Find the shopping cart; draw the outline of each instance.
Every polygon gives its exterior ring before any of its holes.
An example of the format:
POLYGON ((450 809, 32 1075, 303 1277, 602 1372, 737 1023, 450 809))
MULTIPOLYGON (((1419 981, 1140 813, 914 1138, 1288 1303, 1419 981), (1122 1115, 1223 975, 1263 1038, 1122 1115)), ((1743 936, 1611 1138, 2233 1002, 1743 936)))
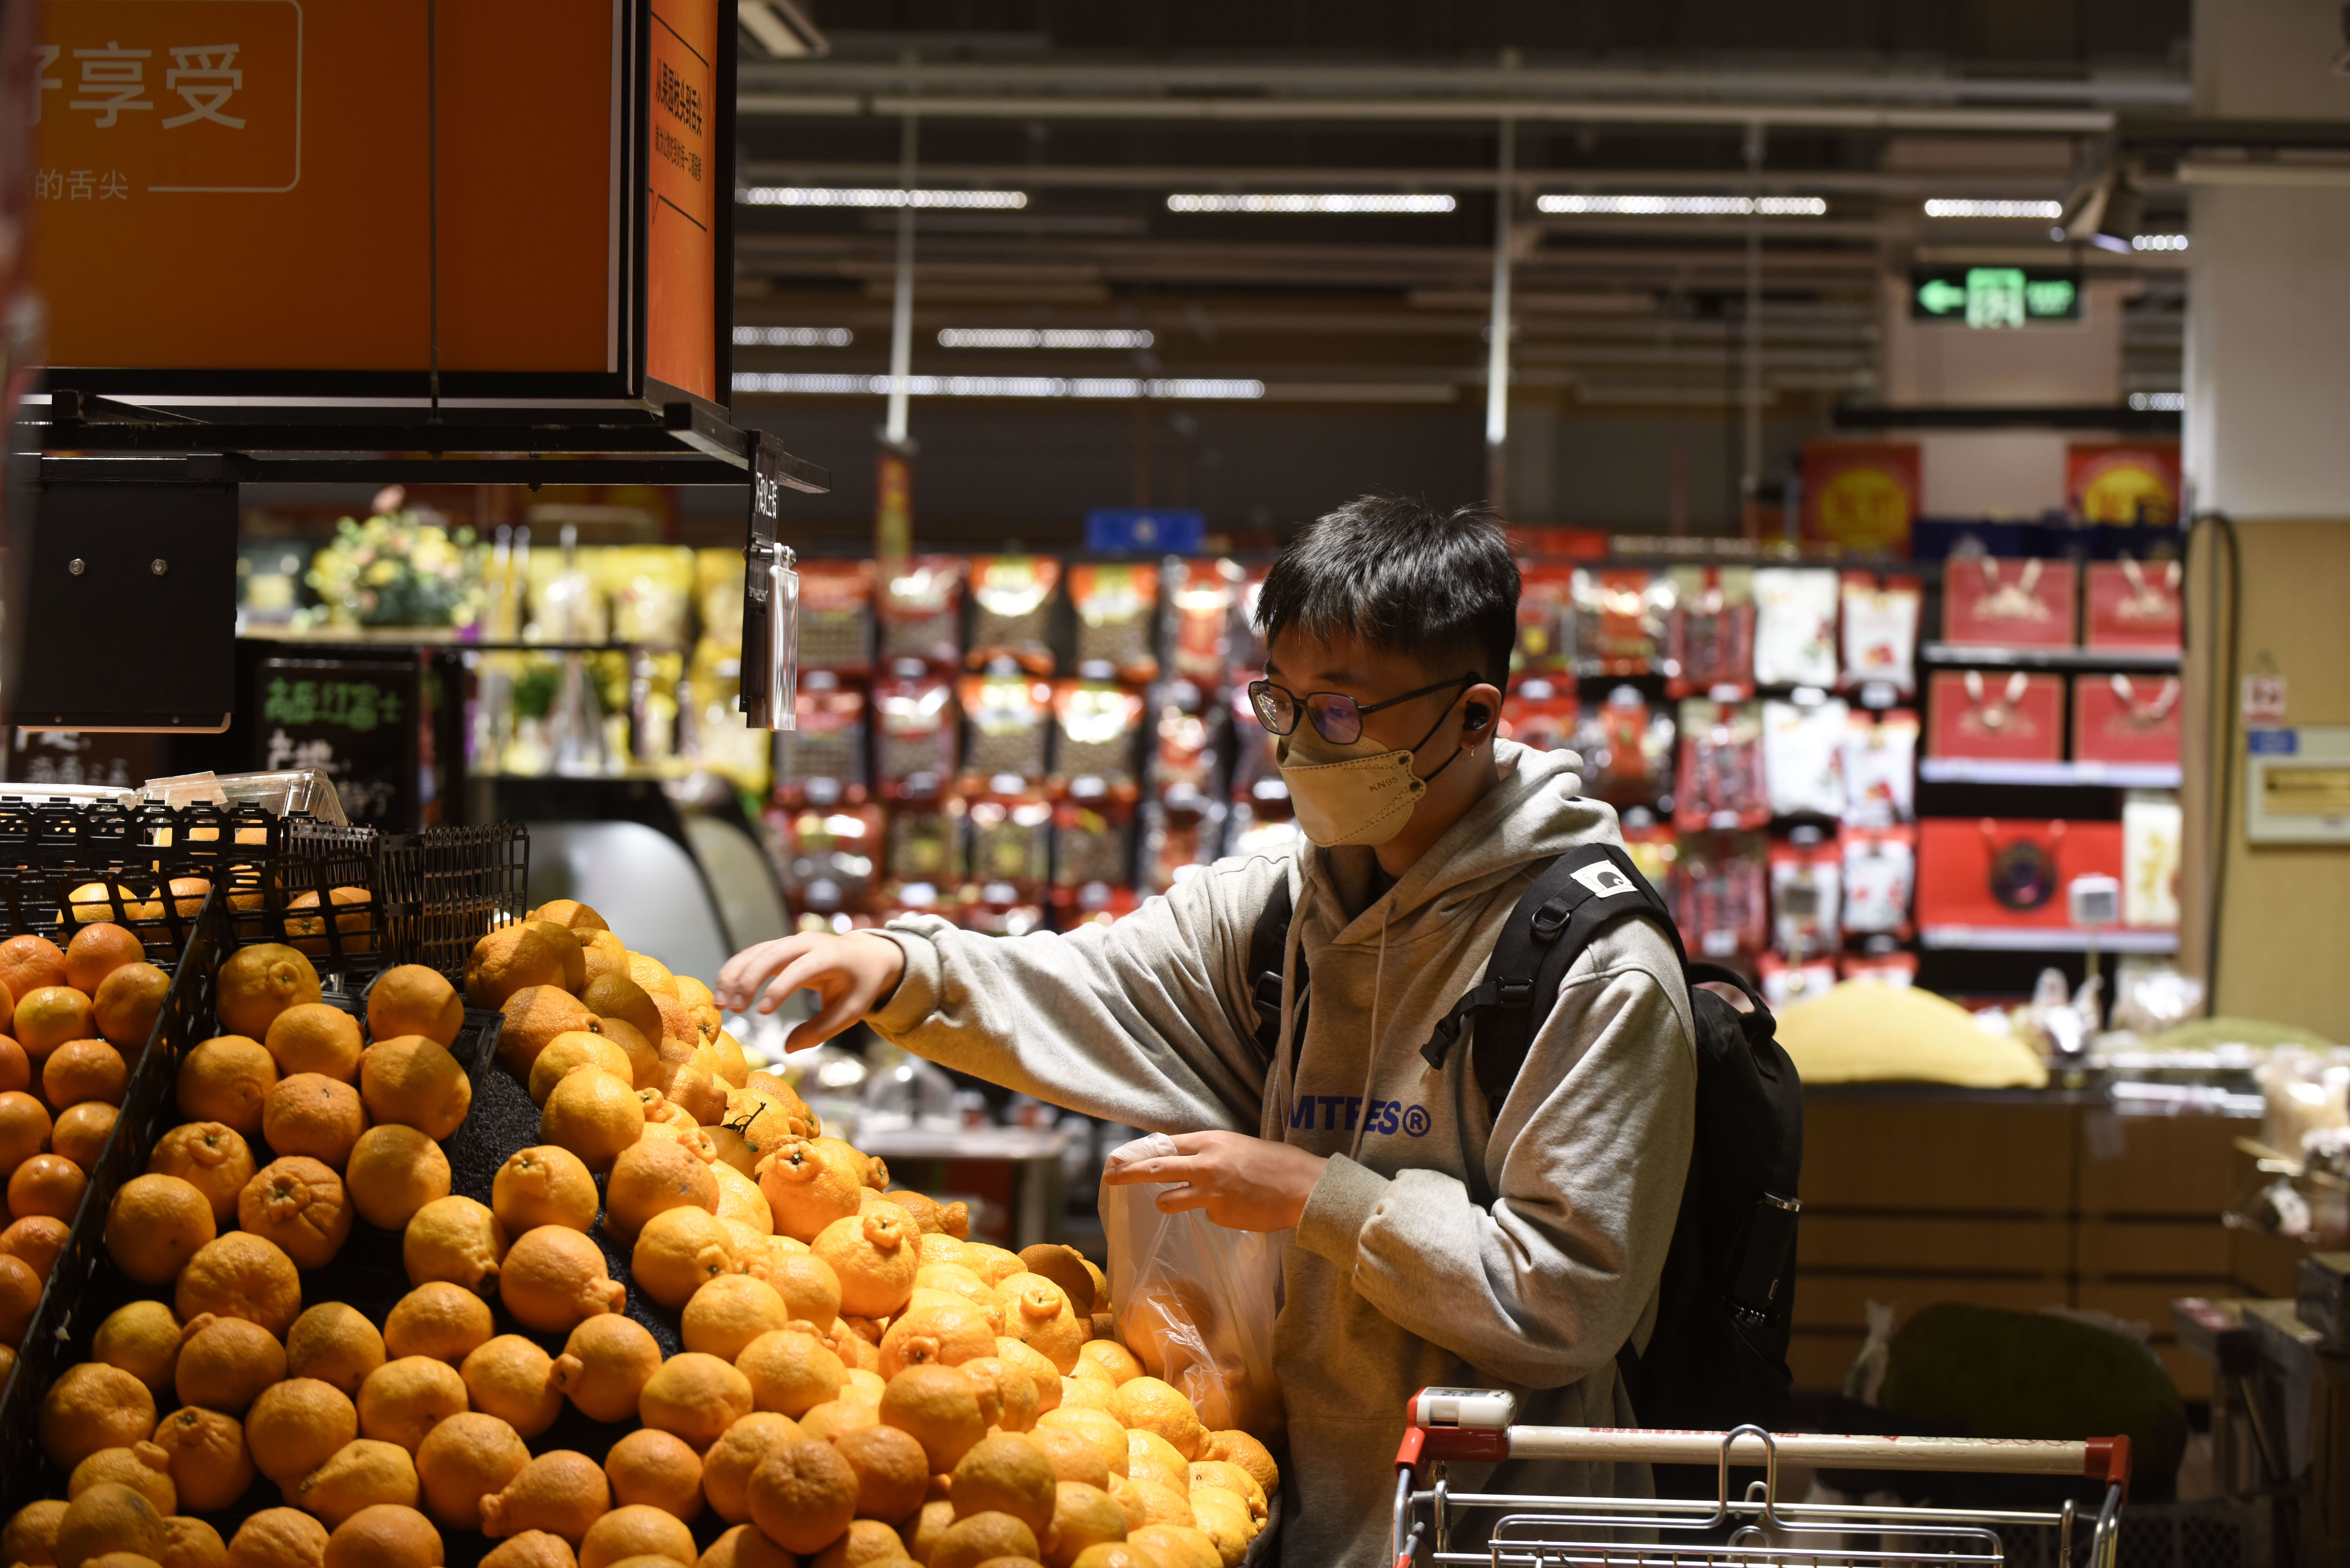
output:
POLYGON ((1395 1568, 1426 1564, 1486 1564, 1490 1568, 1712 1568, 1716 1565, 1929 1563, 1997 1566, 2013 1561, 2053 1568, 2115 1568, 2130 1454, 2126 1437, 2072 1441, 1772 1434, 1756 1426, 1716 1432, 1517 1426, 1515 1397, 1492 1389, 1429 1388, 1415 1396, 1399 1459, 1391 1542, 1395 1568), (2068 1501, 2055 1512, 1782 1501, 1778 1492, 1781 1463, 1814 1469, 1957 1472, 2078 1478, 2106 1485, 2103 1503, 2091 1523, 2068 1501), (1491 1463, 1512 1459, 1711 1466, 1721 1480, 1711 1501, 1525 1495, 1454 1491, 1447 1480, 1448 1461, 1491 1463), (1731 1494, 1732 1464, 1765 1472, 1740 1496, 1731 1494), (2085 1524, 2086 1553, 2075 1554, 2085 1524))

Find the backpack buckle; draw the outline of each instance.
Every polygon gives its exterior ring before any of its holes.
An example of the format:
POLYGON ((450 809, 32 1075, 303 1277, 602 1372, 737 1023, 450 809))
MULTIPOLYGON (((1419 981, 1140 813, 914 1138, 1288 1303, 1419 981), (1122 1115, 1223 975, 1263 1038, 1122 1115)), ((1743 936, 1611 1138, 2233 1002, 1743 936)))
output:
POLYGON ((1531 924, 1534 936, 1545 941, 1554 940, 1572 918, 1575 907, 1563 899, 1552 899, 1544 903, 1534 915, 1531 924))
POLYGON ((1257 975, 1253 989, 1253 999, 1260 1008, 1277 1012, 1280 1009, 1282 1002, 1283 976, 1268 971, 1257 975))
POLYGON ((1523 1010, 1531 1006, 1534 983, 1531 980, 1513 980, 1504 979, 1496 982, 1496 996, 1494 1006, 1514 1010, 1523 1010))

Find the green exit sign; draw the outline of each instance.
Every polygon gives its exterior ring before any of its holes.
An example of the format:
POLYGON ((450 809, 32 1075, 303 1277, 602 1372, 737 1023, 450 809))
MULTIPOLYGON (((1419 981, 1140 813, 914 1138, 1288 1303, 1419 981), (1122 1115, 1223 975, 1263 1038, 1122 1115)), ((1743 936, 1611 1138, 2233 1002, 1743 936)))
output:
POLYGON ((1947 321, 1980 328, 2013 328, 2047 322, 2080 320, 2082 313, 2082 271, 2076 268, 1990 265, 1964 266, 1936 265, 1912 267, 1910 315, 1913 320, 1947 321))

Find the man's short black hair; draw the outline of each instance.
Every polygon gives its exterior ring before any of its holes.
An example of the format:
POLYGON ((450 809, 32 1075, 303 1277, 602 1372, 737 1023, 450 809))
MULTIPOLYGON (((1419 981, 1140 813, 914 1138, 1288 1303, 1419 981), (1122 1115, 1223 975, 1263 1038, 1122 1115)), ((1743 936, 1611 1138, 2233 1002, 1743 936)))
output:
POLYGON ((1322 641, 1351 636, 1375 649, 1415 657, 1438 677, 1475 670, 1482 679, 1506 691, 1522 582, 1501 523, 1483 506, 1465 506, 1443 513, 1416 500, 1368 494, 1308 524, 1268 572, 1257 606, 1258 626, 1268 645, 1282 630, 1293 628, 1322 641))

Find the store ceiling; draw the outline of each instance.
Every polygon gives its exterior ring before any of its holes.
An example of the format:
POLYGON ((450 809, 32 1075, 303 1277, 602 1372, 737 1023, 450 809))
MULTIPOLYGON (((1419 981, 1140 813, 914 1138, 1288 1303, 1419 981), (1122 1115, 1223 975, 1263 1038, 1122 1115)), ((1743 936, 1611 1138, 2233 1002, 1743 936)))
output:
MULTIPOLYGON (((826 58, 743 63, 739 99, 743 183, 780 190, 899 187, 907 112, 919 109, 914 185, 927 190, 1020 192, 1018 208, 924 210, 917 219, 916 372, 933 375, 1256 378, 1274 399, 1421 406, 1470 431, 1482 395, 1503 119, 1513 135, 1515 381, 1528 399, 1722 416, 1742 379, 1750 239, 1760 275, 1762 384, 1783 414, 1872 395, 1883 279, 1917 260, 2001 255, 2086 266, 2130 281, 2125 386, 2175 388, 2183 257, 2172 251, 2118 254, 2052 242, 2046 217, 1928 217, 1928 200, 2062 202, 2115 125, 2187 112, 2186 4, 1970 0, 1935 8, 1887 0, 1523 4, 935 4, 816 0, 805 7, 832 46, 826 58), (1170 211, 1169 197, 1323 194, 1451 199, 1450 212, 1300 213, 1170 211), (1818 199, 1801 216, 1537 211, 1544 195, 1606 209, 1623 197, 1818 199), (940 348, 941 329, 1147 329, 1149 348, 940 348)), ((738 320, 754 327, 846 328, 848 343, 740 347, 737 371, 793 376, 885 372, 898 214, 852 207, 746 205, 737 208, 738 320)), ((2148 229, 2184 230, 2184 193, 2161 166, 2138 169, 2148 229)))

